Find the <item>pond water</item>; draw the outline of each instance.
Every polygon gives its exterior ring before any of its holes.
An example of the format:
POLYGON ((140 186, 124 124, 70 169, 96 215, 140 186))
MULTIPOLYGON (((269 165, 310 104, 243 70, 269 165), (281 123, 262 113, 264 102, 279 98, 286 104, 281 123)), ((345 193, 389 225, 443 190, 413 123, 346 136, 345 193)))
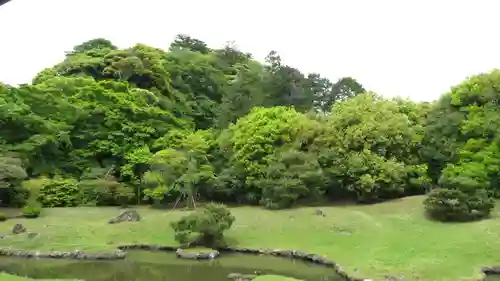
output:
POLYGON ((178 259, 174 253, 135 251, 130 251, 126 259, 113 261, 84 261, 49 259, 25 259, 9 257, 0 257, 0 271, 4 271, 10 274, 34 278, 79 279, 90 281, 215 281, 229 280, 227 276, 231 273, 250 274, 255 273, 281 275, 308 281, 339 281, 343 279, 335 274, 332 268, 317 265, 300 261, 270 256, 264 256, 222 253, 218 258, 212 261, 194 261, 178 259))

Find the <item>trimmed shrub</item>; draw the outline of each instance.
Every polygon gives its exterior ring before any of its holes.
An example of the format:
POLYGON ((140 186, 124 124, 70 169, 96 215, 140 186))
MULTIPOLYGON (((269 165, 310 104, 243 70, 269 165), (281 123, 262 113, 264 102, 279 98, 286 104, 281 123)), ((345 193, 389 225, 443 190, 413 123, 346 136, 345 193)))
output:
POLYGON ((459 190, 451 189, 437 189, 432 191, 424 201, 425 211, 433 218, 442 221, 466 221, 482 219, 489 216, 494 206, 494 201, 485 190, 478 190, 472 194, 467 194, 459 190))
POLYGON ((171 226, 175 232, 175 240, 179 242, 182 245, 193 245, 209 247, 217 247, 224 246, 223 232, 231 228, 235 218, 224 205, 212 203, 207 205, 202 209, 197 209, 195 212, 183 217, 178 222, 172 222, 171 226), (197 235, 193 238, 192 234, 197 235))
POLYGON ((42 208, 40 204, 35 203, 31 203, 29 204, 23 208, 22 213, 24 217, 29 218, 36 218, 40 216, 42 208))

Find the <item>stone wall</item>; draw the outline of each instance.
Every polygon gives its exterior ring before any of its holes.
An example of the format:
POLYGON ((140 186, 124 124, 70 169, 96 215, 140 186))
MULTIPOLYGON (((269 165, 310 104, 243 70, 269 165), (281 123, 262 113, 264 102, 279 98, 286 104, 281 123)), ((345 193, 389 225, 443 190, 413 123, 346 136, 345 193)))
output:
POLYGON ((62 251, 44 252, 25 250, 19 250, 7 248, 2 248, 4 249, 0 249, 0 256, 10 256, 26 258, 43 258, 66 259, 74 259, 97 260, 109 260, 124 259, 127 253, 123 251, 119 250, 114 252, 90 253, 85 253, 81 251, 65 252, 62 251))

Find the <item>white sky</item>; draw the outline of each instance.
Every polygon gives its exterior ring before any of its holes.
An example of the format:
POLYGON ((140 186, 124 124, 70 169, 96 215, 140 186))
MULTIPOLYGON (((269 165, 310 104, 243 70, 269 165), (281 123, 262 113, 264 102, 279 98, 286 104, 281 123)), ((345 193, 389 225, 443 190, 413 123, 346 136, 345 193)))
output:
POLYGON ((277 50, 285 62, 305 72, 317 72, 333 80, 343 76, 352 76, 369 89, 386 96, 398 95, 416 100, 433 100, 468 76, 500 67, 499 0, 266 0, 30 0, 13 0, 0 8, 0 81, 13 84, 29 82, 37 72, 60 61, 65 51, 82 42, 93 38, 104 37, 120 47, 127 47, 139 42, 166 49, 177 33, 183 33, 205 41, 211 48, 220 46, 233 39, 242 51, 253 53, 261 61, 270 50, 277 50))

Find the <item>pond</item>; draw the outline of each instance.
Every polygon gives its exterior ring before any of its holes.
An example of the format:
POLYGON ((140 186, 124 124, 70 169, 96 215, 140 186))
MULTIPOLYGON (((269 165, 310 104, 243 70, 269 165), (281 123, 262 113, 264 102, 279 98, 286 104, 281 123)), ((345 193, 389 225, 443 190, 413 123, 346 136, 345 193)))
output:
POLYGON ((265 256, 222 253, 217 259, 210 261, 195 261, 178 259, 174 253, 138 251, 129 251, 126 259, 111 261, 85 261, 50 259, 25 259, 10 257, 0 257, 0 271, 4 271, 10 274, 35 278, 78 279, 90 281, 218 281, 228 280, 229 273, 252 274, 259 272, 263 274, 270 274, 286 276, 308 281, 338 281, 343 280, 330 268, 300 261, 270 256, 265 256))

